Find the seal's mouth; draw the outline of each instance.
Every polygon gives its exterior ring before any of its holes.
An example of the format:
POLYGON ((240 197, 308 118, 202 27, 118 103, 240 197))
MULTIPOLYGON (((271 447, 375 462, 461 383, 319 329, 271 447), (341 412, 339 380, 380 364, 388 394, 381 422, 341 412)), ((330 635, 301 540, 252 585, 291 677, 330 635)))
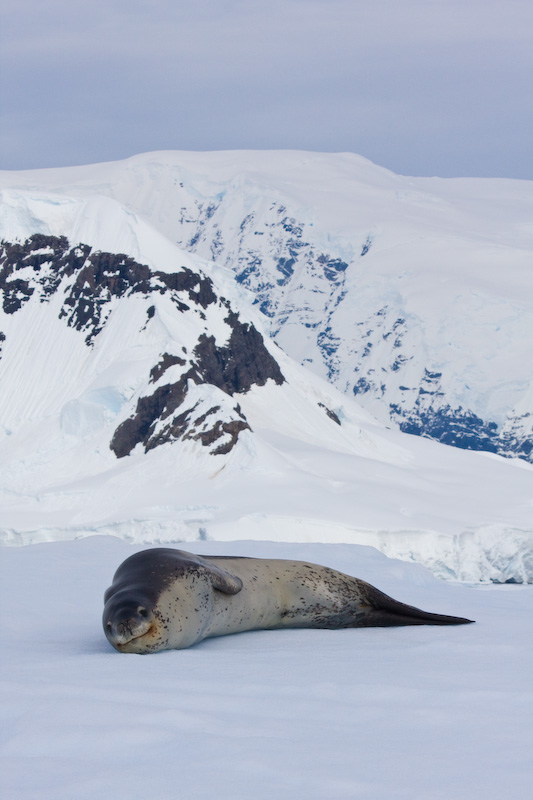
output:
POLYGON ((133 635, 126 640, 118 641, 113 642, 115 647, 122 652, 131 652, 130 648, 133 644, 136 652, 139 640, 141 640, 149 634, 150 634, 152 630, 152 625, 150 628, 144 632, 133 635))
POLYGON ((145 654, 154 652, 159 649, 157 639, 157 629, 155 625, 151 625, 144 633, 133 636, 126 641, 111 641, 116 650, 122 653, 145 654))
POLYGON ((111 644, 117 649, 122 650, 132 643, 144 637, 152 631, 153 627, 153 623, 145 620, 139 621, 129 619, 114 625, 109 621, 106 625, 106 635, 111 644))

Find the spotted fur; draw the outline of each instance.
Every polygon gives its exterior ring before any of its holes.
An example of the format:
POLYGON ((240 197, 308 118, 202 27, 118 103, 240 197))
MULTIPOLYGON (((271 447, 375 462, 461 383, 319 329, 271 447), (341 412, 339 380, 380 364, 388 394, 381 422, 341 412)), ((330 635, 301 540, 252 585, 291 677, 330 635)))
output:
POLYGON ((183 649, 210 637, 252 630, 296 627, 336 629, 341 628, 430 624, 437 625, 470 623, 468 619, 426 612, 395 600, 364 581, 323 566, 299 561, 197 555, 168 548, 155 548, 138 553, 125 560, 115 574, 112 585, 106 592, 103 619, 104 630, 110 643, 120 652, 149 653, 167 649, 183 649))

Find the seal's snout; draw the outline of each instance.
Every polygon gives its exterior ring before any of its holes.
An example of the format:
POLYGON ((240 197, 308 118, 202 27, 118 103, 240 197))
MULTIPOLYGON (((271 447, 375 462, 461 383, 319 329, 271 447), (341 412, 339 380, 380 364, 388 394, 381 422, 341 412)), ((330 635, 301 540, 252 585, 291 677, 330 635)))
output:
POLYGON ((151 612, 143 605, 120 603, 116 608, 111 601, 104 610, 104 628, 106 636, 111 644, 117 649, 146 634, 152 627, 153 620, 151 612))
POLYGON ((131 637, 133 633, 134 622, 131 618, 122 622, 117 625, 117 632, 120 637, 124 638, 131 637))

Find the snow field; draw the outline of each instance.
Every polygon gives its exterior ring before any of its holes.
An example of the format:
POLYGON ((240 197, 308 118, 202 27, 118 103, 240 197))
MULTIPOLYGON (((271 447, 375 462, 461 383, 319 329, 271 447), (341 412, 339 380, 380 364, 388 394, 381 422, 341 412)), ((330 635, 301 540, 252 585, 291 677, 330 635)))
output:
POLYGON ((109 646, 101 629, 102 596, 119 564, 134 548, 112 537, 91 538, 1 550, 3 684, 0 786, 4 796, 20 800, 92 800, 96 797, 203 800, 221 793, 240 800, 292 799, 447 800, 451 797, 480 800, 528 794, 532 775, 533 697, 531 679, 533 589, 529 587, 476 588, 440 582, 422 567, 391 560, 371 548, 348 545, 304 545, 263 542, 196 542, 183 548, 203 553, 293 558, 323 563, 364 578, 397 598, 431 610, 473 617, 476 625, 445 628, 431 627, 329 631, 261 631, 208 640, 189 650, 164 652, 153 656, 120 655, 109 646))

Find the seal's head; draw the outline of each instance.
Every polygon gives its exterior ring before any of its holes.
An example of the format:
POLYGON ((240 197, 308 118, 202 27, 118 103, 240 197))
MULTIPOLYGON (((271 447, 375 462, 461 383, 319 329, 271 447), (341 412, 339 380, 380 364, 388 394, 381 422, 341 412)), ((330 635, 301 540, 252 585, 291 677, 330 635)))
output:
POLYGON ((104 608, 103 625, 106 636, 113 647, 122 652, 144 653, 153 651, 155 642, 158 637, 158 621, 147 599, 140 594, 124 590, 115 593, 108 600, 104 608))

